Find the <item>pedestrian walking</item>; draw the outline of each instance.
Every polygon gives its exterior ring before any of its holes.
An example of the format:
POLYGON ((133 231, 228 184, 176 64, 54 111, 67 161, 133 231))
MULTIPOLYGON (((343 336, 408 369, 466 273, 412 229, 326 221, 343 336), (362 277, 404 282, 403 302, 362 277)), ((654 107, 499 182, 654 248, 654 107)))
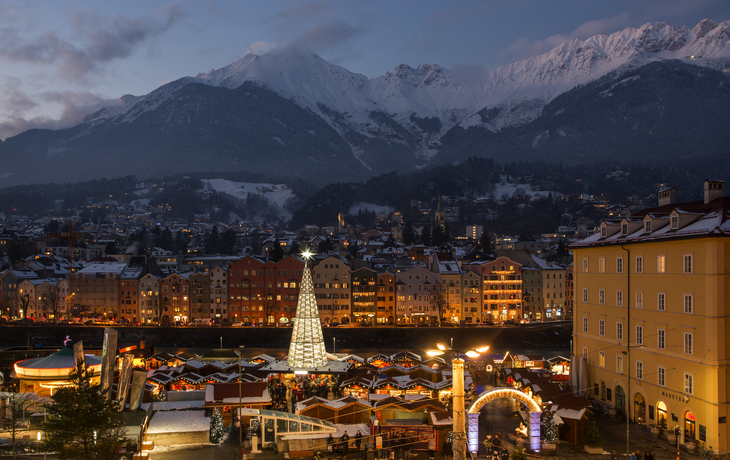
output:
POLYGON ((346 456, 349 452, 349 436, 347 432, 348 431, 345 431, 341 438, 341 441, 343 445, 343 452, 346 456))
POLYGON ((363 434, 359 431, 361 430, 358 430, 355 436, 355 443, 356 451, 359 452, 360 452, 363 434))
POLYGON ((436 442, 435 437, 431 437, 433 438, 430 438, 428 443, 429 457, 430 460, 434 460, 435 453, 436 447, 436 442))

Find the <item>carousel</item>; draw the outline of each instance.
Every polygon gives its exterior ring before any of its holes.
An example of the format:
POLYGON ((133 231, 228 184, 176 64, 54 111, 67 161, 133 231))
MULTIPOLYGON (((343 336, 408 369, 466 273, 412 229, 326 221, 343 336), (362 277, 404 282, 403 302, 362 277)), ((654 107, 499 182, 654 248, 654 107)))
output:
MULTIPOLYGON (((14 366, 15 377, 19 380, 21 392, 33 392, 41 396, 52 396, 55 389, 71 385, 68 374, 75 368, 74 353, 73 348, 65 347, 48 357, 29 359, 17 362, 14 366)), ((100 380, 101 368, 101 358, 93 355, 85 355, 86 367, 93 371, 92 384, 98 384, 100 380)))

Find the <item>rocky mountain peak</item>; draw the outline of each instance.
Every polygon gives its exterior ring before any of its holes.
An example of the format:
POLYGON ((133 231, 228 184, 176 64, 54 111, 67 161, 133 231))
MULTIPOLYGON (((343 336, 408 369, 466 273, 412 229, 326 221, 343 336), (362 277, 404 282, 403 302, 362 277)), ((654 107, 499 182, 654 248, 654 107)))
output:
POLYGON ((696 38, 704 38, 707 34, 709 32, 717 27, 718 25, 717 23, 708 19, 704 19, 698 23, 692 30, 693 33, 696 38))

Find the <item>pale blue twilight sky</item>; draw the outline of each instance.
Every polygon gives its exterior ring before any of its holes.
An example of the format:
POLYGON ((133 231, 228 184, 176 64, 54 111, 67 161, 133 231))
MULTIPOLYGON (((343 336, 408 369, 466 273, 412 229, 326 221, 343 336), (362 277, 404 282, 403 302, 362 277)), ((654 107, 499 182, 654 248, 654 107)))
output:
POLYGON ((730 19, 730 1, 724 0, 493 0, 389 0, 359 1, 331 0, 308 2, 288 0, 271 1, 215 0, 164 2, 149 0, 100 1, 83 0, 0 0, 0 140, 33 127, 65 127, 77 120, 77 107, 127 94, 142 95, 171 80, 224 66, 249 53, 263 54, 275 48, 294 44, 312 50, 327 60, 371 78, 379 76, 403 63, 414 67, 422 63, 435 63, 448 68, 470 67, 493 68, 546 51, 570 38, 585 38, 657 21, 691 27, 706 18, 721 22, 730 19))

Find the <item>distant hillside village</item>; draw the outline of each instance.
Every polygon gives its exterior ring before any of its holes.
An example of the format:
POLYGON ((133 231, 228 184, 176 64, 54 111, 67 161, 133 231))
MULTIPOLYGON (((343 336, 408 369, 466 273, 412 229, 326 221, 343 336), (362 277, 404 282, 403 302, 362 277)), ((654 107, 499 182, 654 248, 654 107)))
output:
MULTIPOLYGON (((294 232, 276 226, 237 221, 233 224, 211 221, 211 213, 195 214, 193 220, 168 218, 160 221, 156 210, 128 213, 107 213, 103 223, 96 224, 83 209, 74 213, 74 217, 33 219, 15 215, 5 218, 0 243, 3 264, 1 302, 2 316, 5 320, 42 321, 88 321, 149 324, 177 324, 290 325, 295 313, 304 262, 299 256, 305 248, 316 252, 313 275, 323 325, 353 324, 368 325, 486 325, 505 322, 566 320, 572 318, 572 260, 566 246, 593 231, 595 220, 574 215, 575 226, 561 226, 548 234, 495 235, 480 225, 460 226, 461 199, 441 196, 433 209, 426 203, 410 203, 419 209, 418 221, 405 221, 400 212, 384 206, 376 210, 364 206, 357 214, 372 213, 373 223, 362 227, 352 215, 338 214, 336 227, 306 225, 294 232)), ((589 206, 608 216, 628 215, 633 209, 629 206, 614 206, 597 200, 589 206)), ((85 207, 100 211, 109 209, 110 203, 88 201, 85 207)))

